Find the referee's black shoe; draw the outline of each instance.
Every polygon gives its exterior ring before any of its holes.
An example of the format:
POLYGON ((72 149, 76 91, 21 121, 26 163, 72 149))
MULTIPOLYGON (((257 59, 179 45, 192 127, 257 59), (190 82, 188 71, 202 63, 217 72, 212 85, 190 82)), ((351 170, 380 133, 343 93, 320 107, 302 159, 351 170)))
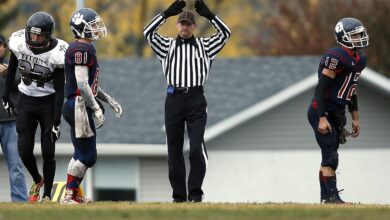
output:
POLYGON ((174 198, 173 201, 173 203, 182 203, 187 202, 187 200, 179 198, 174 198))
POLYGON ((204 196, 202 195, 197 195, 189 197, 189 202, 198 203, 202 202, 204 198, 204 196))

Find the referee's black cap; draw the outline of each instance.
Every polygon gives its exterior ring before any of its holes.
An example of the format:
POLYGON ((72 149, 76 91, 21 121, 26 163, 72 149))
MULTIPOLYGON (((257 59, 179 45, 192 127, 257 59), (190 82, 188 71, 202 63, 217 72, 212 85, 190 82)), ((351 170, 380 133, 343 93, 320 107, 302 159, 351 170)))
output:
POLYGON ((190 24, 195 24, 195 17, 194 13, 190 10, 185 10, 179 14, 178 22, 180 23, 181 22, 188 22, 190 24))

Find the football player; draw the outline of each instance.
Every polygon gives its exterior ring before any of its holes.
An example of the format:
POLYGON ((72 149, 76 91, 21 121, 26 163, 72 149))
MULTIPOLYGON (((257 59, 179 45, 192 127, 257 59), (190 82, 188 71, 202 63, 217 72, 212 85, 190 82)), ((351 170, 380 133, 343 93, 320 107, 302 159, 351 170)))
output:
POLYGON ((369 39, 367 31, 362 22, 357 19, 348 17, 340 20, 335 27, 335 33, 336 41, 340 46, 328 50, 323 56, 320 62, 318 72, 319 79, 316 88, 314 97, 308 110, 308 119, 314 131, 316 140, 321 149, 322 159, 319 175, 319 179, 321 191, 321 202, 341 204, 345 203, 340 197, 336 182, 336 171, 339 161, 338 152, 339 144, 344 144, 347 136, 357 137, 360 133, 360 129, 358 113, 357 90, 357 84, 360 76, 366 65, 366 57, 361 49, 367 47, 369 43, 369 39), (345 107, 347 106, 352 118, 352 133, 350 134, 344 127, 346 124, 345 107))
POLYGON ((76 40, 70 44, 66 52, 65 65, 66 82, 65 89, 66 101, 63 107, 64 117, 71 127, 71 137, 74 148, 74 153, 68 165, 66 193, 65 198, 60 202, 63 204, 74 204, 90 202, 91 200, 84 197, 78 196, 79 190, 79 186, 88 168, 92 167, 95 163, 97 158, 96 141, 96 131, 93 116, 96 120, 96 128, 100 128, 103 124, 105 120, 102 107, 99 103, 98 99, 107 103, 115 112, 119 119, 123 113, 120 104, 102 90, 99 85, 99 77, 100 71, 95 48, 92 42, 106 36, 107 30, 100 16, 94 10, 87 8, 83 8, 73 13, 70 19, 70 27, 74 35, 76 40))
POLYGON ((9 48, 11 52, 4 94, 2 98, 3 105, 10 115, 17 115, 18 148, 19 154, 25 166, 33 178, 33 182, 28 199, 29 202, 37 202, 40 198, 40 189, 44 185, 43 199, 50 200, 51 192, 56 168, 55 157, 55 142, 59 138, 60 132, 59 128, 64 98, 64 57, 68 44, 62 40, 51 37, 55 27, 55 23, 51 15, 45 12, 37 12, 30 16, 27 22, 25 29, 15 32, 11 36, 9 42, 9 48), (41 147, 43 162, 43 178, 39 173, 33 153, 35 133, 39 123, 41 130, 41 147), (21 76, 21 81, 18 86, 20 93, 20 99, 18 105, 18 112, 15 112, 14 105, 9 98, 10 87, 14 81, 17 68, 21 76))

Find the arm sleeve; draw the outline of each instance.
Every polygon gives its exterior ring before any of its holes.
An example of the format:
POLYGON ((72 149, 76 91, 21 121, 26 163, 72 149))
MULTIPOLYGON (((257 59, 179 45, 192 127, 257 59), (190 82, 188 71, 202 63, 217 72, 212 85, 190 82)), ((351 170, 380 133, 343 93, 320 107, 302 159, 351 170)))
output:
POLYGON ((151 47, 154 52, 157 56, 159 60, 162 60, 167 56, 172 39, 167 37, 162 36, 157 33, 158 28, 166 22, 166 20, 164 19, 162 14, 158 14, 158 15, 154 17, 150 23, 144 28, 143 33, 148 43, 151 47))
POLYGON ((60 125, 62 112, 62 108, 64 100, 64 87, 65 81, 64 70, 63 68, 59 69, 58 68, 54 70, 54 76, 53 81, 55 93, 55 97, 54 116, 54 125, 56 126, 60 125))
POLYGON ((353 94, 351 100, 350 104, 349 102, 348 105, 348 109, 350 113, 354 111, 358 111, 358 104, 357 95, 355 94, 353 94))
POLYGON ((209 21, 214 27, 217 31, 218 32, 209 37, 205 38, 201 38, 204 44, 205 50, 208 56, 211 60, 214 60, 217 54, 225 45, 231 34, 230 30, 224 22, 217 16, 214 17, 214 18, 209 21))
POLYGON ((75 73, 78 89, 79 89, 81 94, 85 101, 87 106, 91 108, 93 111, 97 111, 100 107, 95 99, 91 89, 88 83, 88 67, 86 66, 80 66, 76 65, 75 68, 75 73))
POLYGON ((13 52, 11 51, 9 64, 7 69, 7 73, 4 90, 3 95, 5 97, 9 97, 10 91, 14 83, 15 79, 16 72, 18 64, 18 62, 17 58, 13 52))
POLYGON ((327 88, 333 83, 334 79, 331 78, 323 74, 321 74, 321 76, 319 79, 318 84, 315 91, 317 99, 317 110, 319 117, 324 117, 325 115, 325 110, 326 100, 325 93, 327 88))

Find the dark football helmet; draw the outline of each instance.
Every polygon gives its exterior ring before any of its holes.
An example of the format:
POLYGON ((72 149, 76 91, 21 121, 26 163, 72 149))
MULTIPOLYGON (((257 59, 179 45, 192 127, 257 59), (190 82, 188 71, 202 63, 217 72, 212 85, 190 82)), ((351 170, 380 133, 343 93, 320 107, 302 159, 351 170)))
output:
POLYGON ((357 19, 348 17, 342 19, 336 24, 335 29, 335 37, 337 42, 345 47, 350 48, 348 49, 362 48, 367 47, 369 44, 369 36, 368 36, 366 28, 364 27, 362 22, 357 19), (360 34, 359 38, 355 38, 351 37, 351 36, 356 34, 360 34))
POLYGON ((107 36, 107 29, 101 17, 93 10, 89 8, 82 8, 73 13, 70 20, 70 26, 73 33, 76 38, 84 38, 92 40, 98 40, 99 38, 107 36))
POLYGON ((37 12, 30 16, 30 17, 27 22, 25 30, 26 31, 25 35, 27 46, 37 48, 41 47, 46 46, 52 37, 53 36, 51 36, 55 28, 55 24, 54 20, 51 15, 45 12, 37 12), (35 34, 43 36, 43 40, 39 41, 35 41, 31 39, 31 34, 35 34))

